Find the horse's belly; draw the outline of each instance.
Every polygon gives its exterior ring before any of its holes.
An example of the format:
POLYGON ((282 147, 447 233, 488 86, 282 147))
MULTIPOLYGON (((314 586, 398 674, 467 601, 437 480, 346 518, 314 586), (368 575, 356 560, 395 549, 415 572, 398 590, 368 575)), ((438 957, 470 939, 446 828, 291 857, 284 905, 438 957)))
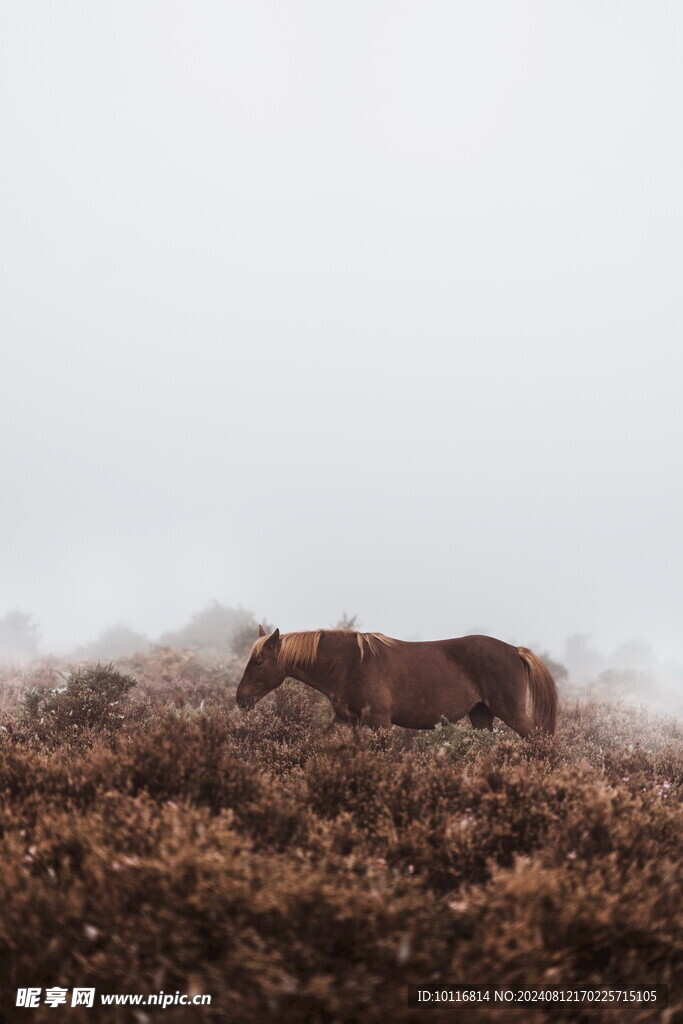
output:
POLYGON ((432 729, 440 721, 441 715, 419 714, 408 712, 410 713, 392 713, 392 724, 405 728, 416 729, 432 729))
POLYGON ((476 689, 468 679, 449 673, 447 678, 437 682, 433 680, 426 681, 420 686, 397 685, 394 689, 392 704, 392 723, 406 728, 423 729, 433 728, 443 716, 454 722, 463 718, 480 699, 476 689))

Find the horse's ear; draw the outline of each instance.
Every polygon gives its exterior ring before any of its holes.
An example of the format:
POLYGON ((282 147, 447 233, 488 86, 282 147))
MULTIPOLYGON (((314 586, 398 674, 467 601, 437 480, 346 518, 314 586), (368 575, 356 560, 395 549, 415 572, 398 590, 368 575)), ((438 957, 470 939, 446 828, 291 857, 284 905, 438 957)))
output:
POLYGON ((259 637, 262 637, 267 636, 266 630, 264 628, 261 624, 259 624, 258 629, 258 633, 259 637))
POLYGON ((279 645, 280 637, 280 633, 279 629, 275 629, 272 634, 268 637, 267 644, 268 647, 275 646, 279 645))

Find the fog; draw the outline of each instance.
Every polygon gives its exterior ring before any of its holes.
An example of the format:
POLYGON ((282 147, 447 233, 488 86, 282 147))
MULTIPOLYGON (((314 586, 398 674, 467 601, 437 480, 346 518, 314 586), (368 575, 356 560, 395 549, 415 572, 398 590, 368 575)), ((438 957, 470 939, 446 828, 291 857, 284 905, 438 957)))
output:
POLYGON ((683 660, 682 436, 683 238, 682 8, 673 2, 359 3, 110 2, 5 0, 0 9, 0 173, 2 289, 0 613, 21 608, 40 624, 43 651, 65 650, 121 620, 152 637, 180 625, 211 599, 246 607, 286 630, 331 625, 345 609, 370 629, 405 638, 432 639, 480 631, 562 654, 567 635, 582 632, 604 651, 637 637, 661 659, 683 660))

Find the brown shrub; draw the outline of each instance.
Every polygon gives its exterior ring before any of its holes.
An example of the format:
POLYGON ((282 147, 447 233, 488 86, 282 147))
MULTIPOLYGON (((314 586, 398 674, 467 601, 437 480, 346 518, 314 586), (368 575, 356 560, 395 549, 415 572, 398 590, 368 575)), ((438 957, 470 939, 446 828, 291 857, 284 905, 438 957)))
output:
MULTIPOLYGON (((492 735, 447 723, 432 733, 412 734, 399 730, 321 735, 329 712, 316 696, 289 682, 246 716, 233 710, 213 665, 203 679, 195 660, 165 652, 137 665, 135 674, 147 693, 143 702, 122 699, 114 728, 105 709, 80 721, 80 727, 42 732, 32 714, 18 713, 0 735, 0 989, 4 1019, 12 1020, 17 986, 90 985, 102 992, 198 991, 213 994, 214 1007, 166 1010, 163 1019, 298 1022, 396 1022, 449 1020, 437 1010, 420 1013, 407 1009, 405 985, 450 982, 527 986, 540 984, 632 986, 669 983, 672 1013, 681 1012, 680 978, 683 944, 680 922, 683 761, 680 725, 626 707, 575 702, 563 705, 558 736, 522 740, 501 728, 492 735), (179 703, 177 688, 196 687, 179 703)), ((610 1010, 554 1007, 525 1009, 523 1021, 612 1019, 610 1010)), ((485 1006, 473 1007, 461 1019, 500 1022, 501 1010, 485 1006)), ((644 1006, 626 1010, 630 1023, 660 1019, 658 1012, 644 1006)), ((105 1013, 114 1024, 132 1019, 128 1009, 111 1007, 105 1013)), ((74 1024, 91 1019, 92 1010, 69 1009, 74 1024)), ((52 1009, 41 1006, 32 1020, 53 1020, 52 1009)), ((52 706, 47 690, 35 709, 52 706)))
POLYGON ((96 735, 112 736, 120 730, 127 719, 134 717, 127 706, 129 691, 136 686, 136 680, 117 671, 111 666, 98 663, 79 667, 67 675, 62 686, 57 688, 33 688, 23 695, 20 707, 19 728, 26 741, 47 748, 65 744, 88 746, 96 735))

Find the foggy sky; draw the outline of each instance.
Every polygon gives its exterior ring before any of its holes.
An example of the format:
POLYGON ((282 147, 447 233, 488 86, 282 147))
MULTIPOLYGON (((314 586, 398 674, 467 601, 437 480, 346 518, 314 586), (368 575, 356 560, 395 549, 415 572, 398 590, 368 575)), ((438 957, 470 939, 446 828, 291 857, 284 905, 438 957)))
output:
POLYGON ((561 652, 564 636, 582 630, 607 647, 637 635, 665 656, 683 658, 682 436, 683 240, 682 8, 675 2, 305 2, 4 0, 0 6, 0 221, 2 376, 0 411, 0 613, 19 606, 40 620, 45 649, 75 644, 121 618, 151 635, 180 625, 212 598, 250 608, 286 630, 331 625, 345 609, 369 629, 427 640, 476 630, 561 652))

